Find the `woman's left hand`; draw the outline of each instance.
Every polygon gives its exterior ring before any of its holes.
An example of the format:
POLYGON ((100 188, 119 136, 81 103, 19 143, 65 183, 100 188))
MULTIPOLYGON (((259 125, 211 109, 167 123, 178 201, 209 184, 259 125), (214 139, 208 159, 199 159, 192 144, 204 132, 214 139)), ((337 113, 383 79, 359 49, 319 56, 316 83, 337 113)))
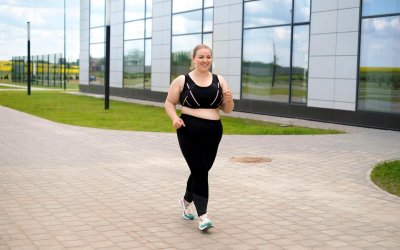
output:
POLYGON ((225 103, 229 102, 233 100, 232 92, 230 90, 225 92, 224 93, 223 95, 224 99, 224 103, 225 103))

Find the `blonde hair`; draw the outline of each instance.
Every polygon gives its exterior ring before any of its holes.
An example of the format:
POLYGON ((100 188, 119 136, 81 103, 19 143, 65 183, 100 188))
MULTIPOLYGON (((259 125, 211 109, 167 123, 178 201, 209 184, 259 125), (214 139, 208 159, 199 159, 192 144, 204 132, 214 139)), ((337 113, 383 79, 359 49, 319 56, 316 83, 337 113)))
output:
POLYGON ((212 53, 212 49, 208 46, 204 44, 198 44, 198 45, 194 47, 192 54, 192 59, 191 63, 190 70, 194 70, 195 68, 195 64, 193 63, 193 59, 194 59, 196 55, 198 50, 202 49, 206 49, 210 50, 211 54, 212 53))

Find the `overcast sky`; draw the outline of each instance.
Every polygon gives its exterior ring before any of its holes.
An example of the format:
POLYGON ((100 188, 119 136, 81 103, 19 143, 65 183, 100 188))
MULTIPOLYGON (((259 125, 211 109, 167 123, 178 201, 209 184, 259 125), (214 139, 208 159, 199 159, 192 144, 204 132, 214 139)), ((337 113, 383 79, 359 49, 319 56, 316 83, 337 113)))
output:
MULTIPOLYGON (((0 60, 11 60, 13 56, 27 56, 27 22, 30 21, 31 33, 31 55, 38 55, 60 53, 64 52, 64 0, 0 0, 0 60)), ((67 59, 74 61, 79 58, 79 0, 66 0, 66 49, 67 59)))

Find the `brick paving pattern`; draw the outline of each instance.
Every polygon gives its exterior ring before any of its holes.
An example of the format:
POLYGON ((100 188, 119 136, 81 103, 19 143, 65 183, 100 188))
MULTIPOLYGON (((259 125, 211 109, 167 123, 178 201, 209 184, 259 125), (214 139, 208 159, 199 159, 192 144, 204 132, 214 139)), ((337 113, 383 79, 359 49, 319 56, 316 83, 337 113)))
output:
POLYGON ((177 201, 183 194, 189 171, 180 152, 175 134, 107 130, 86 128, 56 123, 0 106, 0 249, 241 249, 400 249, 400 199, 380 190, 370 182, 368 174, 372 166, 383 160, 400 158, 400 133, 396 132, 293 120, 296 124, 340 128, 350 132, 340 135, 290 136, 252 136, 224 135, 216 161, 210 173, 210 191, 209 214, 216 226, 207 233, 198 231, 196 221, 182 220, 177 201), (243 163, 232 161, 232 157, 267 157, 271 162, 243 163))

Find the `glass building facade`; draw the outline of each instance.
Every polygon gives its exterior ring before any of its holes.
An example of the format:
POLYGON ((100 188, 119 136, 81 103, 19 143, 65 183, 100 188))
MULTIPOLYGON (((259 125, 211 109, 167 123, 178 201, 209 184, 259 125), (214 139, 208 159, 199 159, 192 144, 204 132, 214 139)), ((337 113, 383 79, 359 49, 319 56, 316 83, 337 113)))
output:
POLYGON ((151 85, 151 52, 152 30, 152 0, 137 0, 133 1, 125 0, 124 4, 124 68, 123 83, 124 88, 129 88, 150 89, 151 85))
POLYGON ((172 0, 172 50, 171 73, 171 80, 182 74, 185 74, 189 69, 191 62, 191 52, 195 44, 203 43, 206 44, 212 48, 213 16, 213 0, 188 0, 190 1, 172 0))
POLYGON ((362 9, 361 32, 360 66, 359 75, 358 102, 358 108, 362 110, 395 113, 400 113, 400 1, 396 0, 387 0, 383 1, 373 0, 363 1, 362 9))
MULTIPOLYGON (((246 0, 230 2, 207 0, 134 0, 113 0, 111 8, 111 63, 110 78, 112 95, 163 102, 172 79, 188 72, 191 62, 191 52, 195 45, 204 43, 213 48, 213 73, 220 74, 227 80, 233 92, 237 111, 292 117, 330 122, 400 130, 400 31, 400 0, 372 0, 338 1, 336 5, 328 1, 298 0, 246 0)), ((106 0, 81 0, 81 23, 80 88, 82 92, 102 93, 104 80, 106 0)))
POLYGON ((89 84, 97 84, 104 85, 105 59, 105 24, 106 4, 106 0, 90 0, 90 37, 89 48, 90 52, 89 65, 89 84))
POLYGON ((242 98, 260 100, 279 102, 291 102, 306 103, 307 97, 308 48, 309 42, 310 4, 310 0, 293 0, 271 1, 267 0, 255 1, 249 0, 244 2, 244 16, 242 78, 242 98))

